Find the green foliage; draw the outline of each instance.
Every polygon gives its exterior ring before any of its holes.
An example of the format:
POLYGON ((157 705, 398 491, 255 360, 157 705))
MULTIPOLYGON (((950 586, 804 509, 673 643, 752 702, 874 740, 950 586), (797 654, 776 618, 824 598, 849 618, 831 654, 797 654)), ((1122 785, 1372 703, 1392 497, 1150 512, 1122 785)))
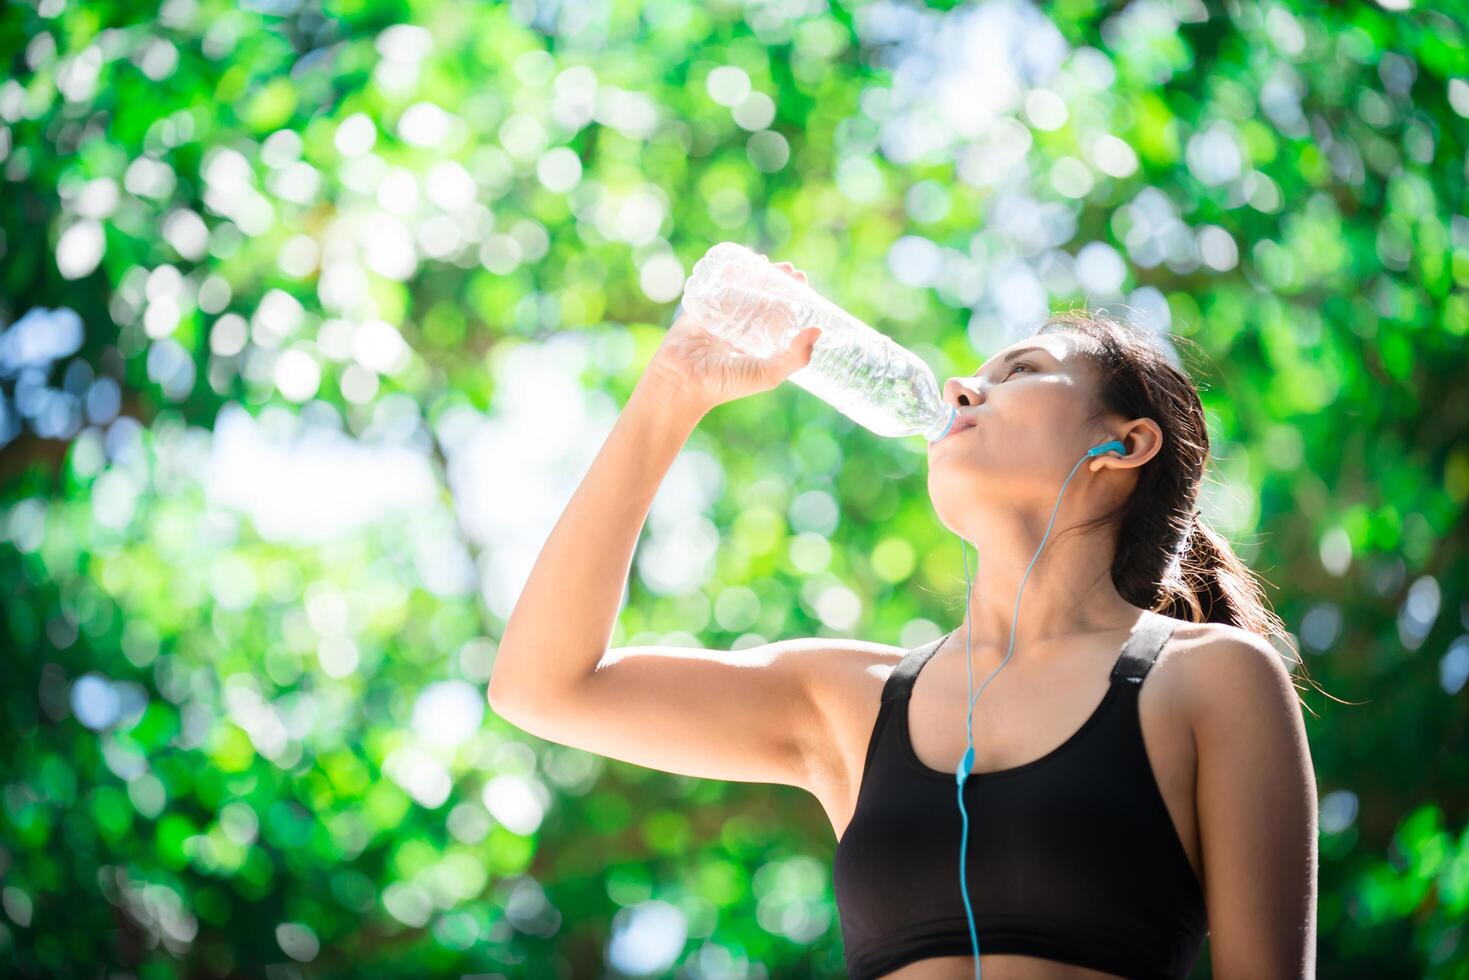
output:
MULTIPOLYGON (((818 289, 952 375, 1054 308, 1104 299, 1197 344, 1217 463, 1207 514, 1278 590, 1273 600, 1332 701, 1307 722, 1322 800, 1319 936, 1321 976, 1469 978, 1468 577, 1462 521, 1469 492, 1469 220, 1465 216, 1469 27, 1452 5, 1344 4, 1055 3, 1040 10, 992 5, 654 3, 30 0, 0 8, 0 323, 7 324, 0 424, 0 616, 8 673, 0 705, 0 963, 13 976, 596 976, 626 931, 676 922, 663 976, 842 976, 841 946, 829 881, 832 831, 814 800, 788 787, 696 782, 538 741, 482 709, 506 595, 555 515, 656 346, 691 265, 717 240, 737 240, 805 269, 818 289)), ((685 496, 716 487, 690 515, 671 502, 665 535, 717 529, 718 554, 670 588, 641 550, 613 642, 739 646, 819 631, 916 644, 931 636, 963 583, 960 556, 926 500, 920 447, 874 438, 802 391, 788 387, 713 412, 691 439, 685 496)))

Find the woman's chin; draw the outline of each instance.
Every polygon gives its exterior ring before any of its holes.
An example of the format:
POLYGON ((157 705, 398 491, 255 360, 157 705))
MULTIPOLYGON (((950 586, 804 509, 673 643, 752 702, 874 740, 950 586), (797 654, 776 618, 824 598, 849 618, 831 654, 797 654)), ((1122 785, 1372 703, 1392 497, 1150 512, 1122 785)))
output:
POLYGON ((962 466, 966 464, 975 462, 974 454, 965 452, 963 447, 956 446, 944 447, 940 444, 930 451, 928 458, 930 471, 938 471, 946 469, 952 469, 956 464, 962 466))

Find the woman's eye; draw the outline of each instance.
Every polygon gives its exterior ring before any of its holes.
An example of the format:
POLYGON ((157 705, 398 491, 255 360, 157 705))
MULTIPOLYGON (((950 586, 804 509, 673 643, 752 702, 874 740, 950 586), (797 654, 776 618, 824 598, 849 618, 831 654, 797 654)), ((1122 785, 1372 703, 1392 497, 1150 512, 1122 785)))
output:
POLYGON ((1015 363, 1005 377, 1008 379, 1017 370, 1022 367, 1034 369, 1027 362, 1021 361, 1015 363))

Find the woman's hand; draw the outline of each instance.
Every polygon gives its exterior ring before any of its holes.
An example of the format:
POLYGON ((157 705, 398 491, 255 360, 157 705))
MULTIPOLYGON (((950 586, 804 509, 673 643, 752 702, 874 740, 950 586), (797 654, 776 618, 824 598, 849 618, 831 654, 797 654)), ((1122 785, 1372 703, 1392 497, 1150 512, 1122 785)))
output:
MULTIPOLYGON (((813 347, 821 331, 819 327, 811 327, 797 335, 786 350, 768 359, 761 359, 745 353, 708 330, 685 311, 673 324, 645 370, 646 374, 672 386, 698 403, 710 407, 772 389, 788 376, 809 363, 813 347)), ((788 262, 780 262, 775 266, 803 283, 807 277, 788 262)))

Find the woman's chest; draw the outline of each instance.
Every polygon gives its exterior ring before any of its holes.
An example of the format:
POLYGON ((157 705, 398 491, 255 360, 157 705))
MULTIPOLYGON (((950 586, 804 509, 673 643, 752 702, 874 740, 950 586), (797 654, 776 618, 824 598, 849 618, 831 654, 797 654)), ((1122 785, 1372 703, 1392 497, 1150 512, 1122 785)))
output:
MULTIPOLYGON (((1084 758, 1105 769, 1110 759, 1104 747, 1082 741, 1106 737, 1119 730, 1120 711, 1135 710, 1144 755, 1132 760, 1154 784, 1195 875, 1202 881, 1199 838, 1194 789, 1197 760, 1192 732, 1166 674, 1157 666, 1152 677, 1124 703, 1108 704, 1114 698, 1094 684, 1047 684, 1018 677, 1005 688, 992 680, 975 701, 972 719, 974 761, 971 772, 981 776, 978 787, 966 783, 966 791, 984 795, 995 803, 1022 795, 1047 806, 1070 808, 1083 817, 1087 804, 1074 767, 1084 758), (984 776, 1011 770, 1015 775, 997 779, 984 776)), ((890 704, 884 727, 882 759, 910 759, 904 778, 917 778, 915 796, 954 803, 954 771, 966 748, 965 683, 960 677, 957 698, 941 696, 952 689, 953 680, 931 670, 932 663, 918 677, 929 685, 915 684, 905 712, 890 704)), ((818 768, 816 795, 840 841, 853 819, 879 713, 883 686, 894 662, 881 657, 855 671, 826 694, 834 702, 824 706, 830 729, 835 733, 818 768)))

